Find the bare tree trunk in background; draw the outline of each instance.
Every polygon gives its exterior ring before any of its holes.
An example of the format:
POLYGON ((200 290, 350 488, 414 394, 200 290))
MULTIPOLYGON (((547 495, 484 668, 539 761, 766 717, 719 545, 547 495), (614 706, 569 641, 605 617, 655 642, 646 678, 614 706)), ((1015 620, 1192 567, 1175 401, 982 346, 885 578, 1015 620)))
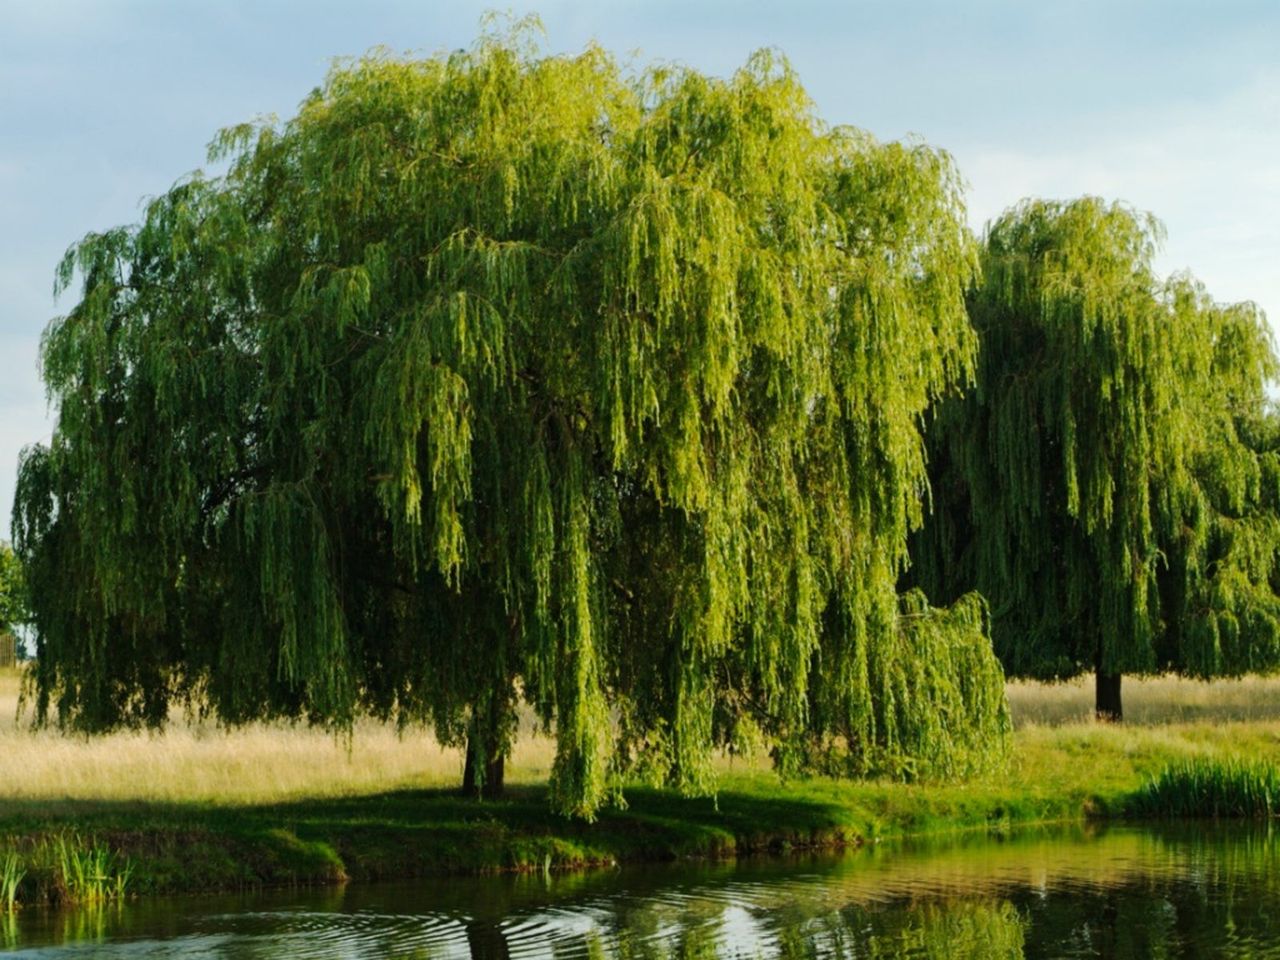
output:
POLYGON ((1121 685, 1122 675, 1118 673, 1106 673, 1099 667, 1096 672, 1096 690, 1095 707, 1097 720, 1103 722, 1119 722, 1123 720, 1121 693, 1121 685))

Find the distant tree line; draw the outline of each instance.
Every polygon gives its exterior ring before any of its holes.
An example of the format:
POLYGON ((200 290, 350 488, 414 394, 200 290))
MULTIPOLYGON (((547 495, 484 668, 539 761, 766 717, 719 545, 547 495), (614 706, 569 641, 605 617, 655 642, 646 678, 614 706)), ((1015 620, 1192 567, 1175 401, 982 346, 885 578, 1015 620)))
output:
POLYGON ((12 666, 23 652, 18 639, 18 629, 27 620, 25 583, 20 562, 10 544, 0 540, 0 666, 12 666))
POLYGON ((12 528, 30 587, 37 718, 85 731, 163 723, 174 700, 199 700, 228 723, 292 716, 345 728, 360 712, 430 726, 443 743, 465 745, 468 789, 497 793, 521 700, 556 734, 553 804, 589 818, 627 776, 643 772, 693 793, 712 789, 712 751, 765 741, 781 771, 954 777, 1000 762, 1010 731, 1000 663, 1016 674, 1110 676, 1171 666, 1201 676, 1270 666, 1275 658, 1273 426, 1263 387, 1275 364, 1259 312, 1218 306, 1185 277, 1161 284, 1150 274, 1155 225, 1120 205, 1025 203, 994 224, 981 245, 967 231, 959 177, 946 152, 822 124, 786 62, 763 52, 727 81, 668 65, 629 74, 603 51, 543 57, 522 32, 484 36, 472 49, 415 60, 380 54, 338 64, 292 119, 224 130, 210 150, 228 173, 188 178, 148 204, 140 224, 86 236, 60 266, 60 288, 79 282, 79 301, 46 331, 41 362, 59 417, 50 445, 29 447, 21 461, 12 528))

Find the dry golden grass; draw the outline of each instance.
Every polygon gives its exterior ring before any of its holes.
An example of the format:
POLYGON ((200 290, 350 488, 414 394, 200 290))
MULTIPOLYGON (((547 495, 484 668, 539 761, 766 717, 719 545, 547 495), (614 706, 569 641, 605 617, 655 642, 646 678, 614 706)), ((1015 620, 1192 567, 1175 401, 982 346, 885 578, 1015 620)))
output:
MULTIPOLYGON (((351 744, 306 726, 256 725, 229 731, 210 724, 175 722, 163 734, 121 733, 90 739, 64 736, 54 730, 34 731, 16 718, 20 678, 14 670, 0 670, 0 800, 126 800, 239 804, 351 795, 410 787, 444 787, 458 784, 462 765, 460 751, 442 748, 429 734, 415 729, 399 736, 395 728, 369 721, 358 723, 351 744)), ((1062 764, 1063 756, 1096 756, 1101 752, 1135 757, 1226 750, 1236 739, 1251 752, 1270 754, 1280 749, 1280 678, 1249 678, 1207 684, 1170 677, 1124 680, 1125 725, 1115 728, 1092 722, 1092 678, 1059 684, 1009 683, 1008 692, 1015 723, 1017 764, 1041 778, 1062 764)), ((526 730, 506 768, 509 783, 546 782, 554 756, 553 741, 526 730)), ((725 770, 748 774, 761 768, 760 762, 723 763, 725 770)))
MULTIPOLYGON (((1150 678, 1125 678, 1121 687, 1126 726, 1182 723, 1280 720, 1280 677, 1246 677, 1234 680, 1197 681, 1168 675, 1150 678)), ((1066 682, 1049 684, 1026 681, 1011 681, 1006 687, 1015 726, 1057 726, 1092 722, 1094 706, 1094 681, 1091 675, 1066 682)))
MULTIPOLYGON (((16 717, 20 682, 15 670, 0 671, 0 801, 26 799, 186 801, 234 804, 349 795, 409 787, 442 787, 459 784, 463 760, 459 750, 442 748, 426 731, 410 730, 399 736, 394 727, 372 722, 357 723, 351 745, 322 731, 300 726, 259 724, 228 731, 211 724, 174 723, 162 734, 124 732, 90 739, 65 736, 54 730, 33 731, 16 717)), ((507 767, 508 782, 546 782, 554 757, 553 741, 531 734, 522 737, 507 767)))

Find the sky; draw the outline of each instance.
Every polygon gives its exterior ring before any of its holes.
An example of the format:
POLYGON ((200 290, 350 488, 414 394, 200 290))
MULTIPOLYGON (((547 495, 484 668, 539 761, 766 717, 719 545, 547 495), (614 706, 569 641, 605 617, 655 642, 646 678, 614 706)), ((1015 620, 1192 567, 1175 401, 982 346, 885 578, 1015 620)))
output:
POLYGON ((205 146, 219 128, 271 113, 287 119, 338 56, 360 55, 374 46, 427 54, 471 45, 488 7, 540 15, 548 52, 576 52, 592 41, 636 62, 677 61, 714 75, 728 75, 761 46, 786 54, 826 122, 861 126, 884 140, 914 135, 951 152, 968 183, 968 206, 974 230, 1025 196, 1065 199, 1087 194, 1122 200, 1163 219, 1168 237, 1157 266, 1164 272, 1190 269, 1219 301, 1252 300, 1280 321, 1280 0, 895 0, 679 0, 544 0, 533 4, 430 0, 203 0, 0 0, 0 538, 7 536, 18 454, 25 445, 48 439, 54 420, 39 375, 39 337, 50 319, 71 307, 74 291, 54 302, 53 271, 65 248, 86 233, 136 221, 141 203, 204 164, 205 146))

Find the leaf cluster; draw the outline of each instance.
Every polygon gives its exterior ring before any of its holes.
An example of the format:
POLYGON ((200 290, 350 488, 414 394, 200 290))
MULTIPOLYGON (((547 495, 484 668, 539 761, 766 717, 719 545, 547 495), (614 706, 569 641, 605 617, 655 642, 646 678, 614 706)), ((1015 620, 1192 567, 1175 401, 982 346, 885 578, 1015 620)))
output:
POLYGON ((15 627, 25 622, 27 618, 27 604, 25 578, 23 574, 22 566, 11 546, 0 540, 0 634, 12 632, 15 627))

